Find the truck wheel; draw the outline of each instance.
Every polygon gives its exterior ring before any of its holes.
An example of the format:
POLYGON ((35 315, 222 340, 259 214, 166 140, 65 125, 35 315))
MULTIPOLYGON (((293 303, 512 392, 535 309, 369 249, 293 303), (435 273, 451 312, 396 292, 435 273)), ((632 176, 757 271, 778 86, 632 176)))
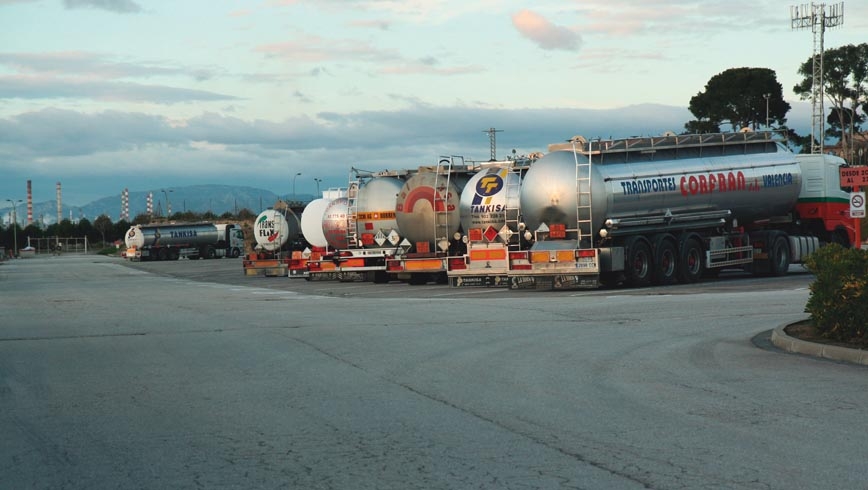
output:
POLYGON ((208 259, 212 259, 216 258, 216 251, 214 248, 208 247, 207 253, 206 256, 208 259))
POLYGON ((653 271, 652 259, 650 246, 644 238, 638 237, 628 242, 625 268, 626 284, 631 287, 645 287, 650 284, 653 271))
POLYGON ((790 263, 790 249, 787 237, 782 234, 777 234, 774 239, 771 247, 769 251, 769 274, 776 277, 784 275, 787 273, 790 263))
POLYGON ((677 279, 676 275, 678 259, 677 250, 674 241, 674 237, 663 235, 655 240, 654 269, 652 279, 652 283, 656 285, 665 285, 674 283, 677 279))
POLYGON ((829 233, 829 242, 838 244, 845 248, 851 248, 849 237, 846 231, 840 228, 838 228, 833 231, 829 233))
POLYGON ((680 262, 678 268, 678 278, 681 283, 696 283, 702 276, 704 271, 703 260, 703 249, 699 241, 694 238, 690 238, 683 243, 680 255, 680 262))
POLYGON ((160 248, 157 254, 157 256, 158 260, 163 261, 167 260, 168 254, 167 250, 164 248, 160 248))
POLYGON ((179 249, 175 248, 171 248, 169 252, 169 260, 178 260, 180 257, 180 253, 179 249))
POLYGON ((232 248, 230 253, 230 257, 233 258, 238 258, 240 255, 240 250, 237 248, 232 248))
POLYGON ((383 271, 373 271, 373 283, 378 284, 383 284, 389 282, 389 276, 387 272, 383 271))

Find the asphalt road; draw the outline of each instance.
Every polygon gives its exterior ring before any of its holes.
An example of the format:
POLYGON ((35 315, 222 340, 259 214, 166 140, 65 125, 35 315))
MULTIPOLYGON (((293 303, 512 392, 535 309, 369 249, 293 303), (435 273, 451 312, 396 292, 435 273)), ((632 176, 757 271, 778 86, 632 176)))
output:
POLYGON ((772 327, 802 318, 810 275, 802 272, 775 279, 731 278, 692 286, 585 292, 514 292, 503 290, 454 290, 444 286, 377 285, 243 277, 239 260, 124 265, 119 259, 64 256, 15 261, 0 265, 0 488, 295 488, 302 489, 749 488, 866 488, 868 379, 866 368, 783 353, 764 342, 772 327))

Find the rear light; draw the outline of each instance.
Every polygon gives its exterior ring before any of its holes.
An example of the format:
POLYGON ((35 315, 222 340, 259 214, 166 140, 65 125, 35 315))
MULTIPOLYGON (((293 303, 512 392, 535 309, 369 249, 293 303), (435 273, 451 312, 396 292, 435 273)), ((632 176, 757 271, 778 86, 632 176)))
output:
POLYGON ((448 259, 448 270, 463 270, 467 269, 467 264, 463 257, 453 257, 448 259))
POLYGON ((576 251, 576 257, 579 258, 592 258, 596 256, 596 253, 594 249, 581 249, 576 251))
POLYGON ((388 260, 386 270, 390 272, 403 272, 403 268, 402 264, 400 260, 388 260))
POLYGON ((511 267, 512 270, 532 270, 532 265, 530 264, 513 264, 511 267))
POLYGON ((546 263, 550 261, 550 256, 548 251, 544 251, 540 252, 541 251, 533 252, 533 250, 530 254, 530 261, 536 263, 546 263))
POLYGON ((528 253, 525 251, 518 251, 516 252, 510 252, 509 255, 509 259, 512 260, 527 260, 528 258, 528 253))
POLYGON ((313 272, 322 271, 322 266, 320 262, 309 262, 308 265, 308 270, 313 272))
POLYGON ((576 256, 575 251, 571 250, 558 250, 556 254, 556 258, 558 262, 570 262, 574 261, 576 256))
POLYGON ((342 263, 342 267, 365 267, 365 262, 364 258, 351 258, 346 260, 342 263))
POLYGON ((550 227, 549 237, 555 239, 561 239, 566 238, 566 226, 563 224, 552 224, 550 227))

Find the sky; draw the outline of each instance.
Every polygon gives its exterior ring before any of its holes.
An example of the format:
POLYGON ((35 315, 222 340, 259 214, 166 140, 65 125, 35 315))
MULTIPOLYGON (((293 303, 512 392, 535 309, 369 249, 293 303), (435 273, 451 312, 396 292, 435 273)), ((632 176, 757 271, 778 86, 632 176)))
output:
MULTIPOLYGON (((34 202, 54 200, 56 183, 61 181, 64 204, 79 205, 119 193, 204 184, 234 184, 262 188, 283 196, 345 186, 351 169, 402 169, 435 164, 441 155, 460 155, 469 160, 487 160, 490 155, 488 128, 498 128, 496 157, 535 152, 579 134, 589 137, 618 137, 679 132, 692 117, 686 106, 713 76, 730 68, 757 67, 773 69, 791 106, 788 124, 803 134, 810 134, 810 102, 801 101, 791 90, 801 79, 797 68, 813 54, 813 32, 791 29, 790 2, 766 0, 522 0, 0 0, 0 206, 26 197, 26 180, 32 180, 34 202)), ((868 0, 846 0, 843 25, 825 32, 825 48, 868 42, 868 0)))

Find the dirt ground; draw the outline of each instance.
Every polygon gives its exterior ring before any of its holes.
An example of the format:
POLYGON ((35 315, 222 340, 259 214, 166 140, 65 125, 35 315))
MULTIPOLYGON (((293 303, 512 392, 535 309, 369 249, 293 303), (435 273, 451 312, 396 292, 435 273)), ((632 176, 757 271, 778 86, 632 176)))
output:
POLYGON ((784 329, 787 334, 795 338, 805 341, 838 346, 857 349, 863 349, 867 348, 863 344, 843 342, 829 339, 820 335, 816 327, 812 324, 810 320, 805 320, 788 326, 784 329))

